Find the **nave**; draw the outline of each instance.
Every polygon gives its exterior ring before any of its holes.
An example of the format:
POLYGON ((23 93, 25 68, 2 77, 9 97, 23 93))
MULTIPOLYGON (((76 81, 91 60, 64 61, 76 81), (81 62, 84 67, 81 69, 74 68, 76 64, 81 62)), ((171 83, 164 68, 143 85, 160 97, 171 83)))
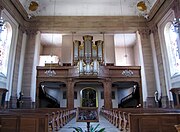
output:
MULTIPOLYGON (((97 130, 102 129, 100 128, 105 128, 105 131, 108 132, 120 132, 120 130, 113 125, 101 115, 100 114, 99 121, 100 122, 93 122, 95 123, 91 122, 90 125, 92 125, 94 127, 98 124, 100 124, 97 130)), ((87 130, 87 126, 86 122, 76 122, 76 120, 74 117, 71 121, 61 128, 58 132, 72 132, 74 129, 68 127, 80 127, 84 130, 83 131, 87 130)))

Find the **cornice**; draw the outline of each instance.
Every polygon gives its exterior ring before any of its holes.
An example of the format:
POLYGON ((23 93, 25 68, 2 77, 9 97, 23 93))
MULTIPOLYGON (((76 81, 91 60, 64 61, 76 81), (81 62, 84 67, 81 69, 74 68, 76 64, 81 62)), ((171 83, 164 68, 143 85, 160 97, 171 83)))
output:
POLYGON ((27 18, 27 14, 25 10, 21 4, 19 0, 10 0, 13 5, 14 5, 16 9, 25 21, 26 21, 30 20, 27 18))
MULTIPOLYGON (((28 18, 25 18, 26 14, 25 16, 25 11, 21 5, 19 1, 20 0, 0 0, 0 6, 1 6, 7 10, 10 14, 19 24, 20 26, 21 24, 21 28, 25 28, 25 29, 29 28, 31 24, 30 23, 28 20, 28 18)), ((35 20, 30 20, 33 21, 35 20)))
POLYGON ((166 0, 157 0, 151 10, 149 14, 148 22, 149 21, 151 21, 154 17, 163 4, 165 1, 166 0))
MULTIPOLYGON (((39 16, 37 17, 36 18, 37 23, 36 27, 42 32, 46 32, 50 31, 61 32, 72 31, 76 32, 81 31, 96 31, 103 32, 101 31, 124 32, 134 32, 138 30, 139 28, 143 28, 147 27, 146 21, 143 17, 135 16, 91 16, 55 16, 57 17, 49 16, 39 16)), ((32 27, 34 26, 32 23, 32 27)))

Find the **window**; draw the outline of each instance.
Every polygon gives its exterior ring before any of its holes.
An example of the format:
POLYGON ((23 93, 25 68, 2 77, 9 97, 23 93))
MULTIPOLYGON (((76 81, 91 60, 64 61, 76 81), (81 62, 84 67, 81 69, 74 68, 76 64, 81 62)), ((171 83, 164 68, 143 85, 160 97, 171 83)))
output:
POLYGON ((174 30, 174 27, 172 23, 170 22, 168 23, 167 23, 164 29, 165 40, 166 44, 166 48, 168 56, 169 65, 170 67, 170 71, 171 77, 178 75, 180 75, 180 44, 179 39, 178 32, 174 30))
POLYGON ((63 91, 63 99, 67 99, 67 95, 66 91, 63 91))
POLYGON ((77 99, 77 91, 74 91, 74 99, 77 99))
POLYGON ((104 93, 105 92, 101 91, 101 99, 104 99, 104 93))
POLYGON ((11 42, 12 36, 12 29, 11 25, 7 22, 5 22, 3 28, 2 26, 2 30, 4 31, 0 32, 0 75, 7 76, 7 72, 8 64, 9 54, 11 42))
POLYGON ((112 91, 111 95, 112 99, 115 99, 115 91, 112 91))

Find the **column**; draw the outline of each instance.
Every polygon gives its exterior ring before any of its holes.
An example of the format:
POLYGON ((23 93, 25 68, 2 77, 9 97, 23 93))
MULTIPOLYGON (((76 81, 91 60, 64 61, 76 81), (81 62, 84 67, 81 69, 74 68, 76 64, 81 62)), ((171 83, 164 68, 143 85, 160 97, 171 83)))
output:
MULTIPOLYGON (((21 51, 19 54, 20 54, 19 63, 18 61, 19 65, 18 77, 17 84, 17 88, 16 95, 17 93, 17 98, 20 99, 20 93, 22 90, 22 80, 23 74, 24 60, 26 46, 27 38, 27 34, 25 33, 25 29, 21 26, 19 26, 19 30, 21 30, 22 34, 20 34, 22 37, 22 44, 20 52, 21 51)), ((19 99, 18 101, 20 101, 19 99)), ((20 103, 22 103, 21 101, 20 103)))
POLYGON ((26 44, 26 34, 24 28, 21 26, 19 26, 18 33, 19 37, 18 38, 19 43, 18 41, 16 48, 15 61, 14 69, 15 69, 13 73, 12 86, 10 99, 9 106, 11 108, 17 108, 17 99, 19 98, 20 94, 19 94, 21 90, 22 78, 23 68, 24 60, 23 62, 24 56, 25 48, 23 48, 26 44))
POLYGON ((40 31, 37 31, 35 41, 35 47, 34 54, 33 67, 32 72, 33 70, 32 74, 31 85, 31 94, 30 92, 32 103, 32 107, 35 108, 35 104, 36 90, 36 82, 35 84, 36 80, 36 77, 37 73, 36 66, 40 65, 39 64, 40 49, 42 48, 40 48, 41 44, 40 43, 41 35, 40 31))
MULTIPOLYGON (((155 72, 157 91, 158 89, 159 95, 159 100, 161 97, 162 107, 169 107, 169 103, 168 99, 167 90, 170 84, 165 82, 170 82, 165 80, 170 80, 169 76, 167 76, 167 71, 165 67, 165 63, 163 61, 163 57, 162 53, 163 53, 160 42, 160 38, 161 38, 159 34, 161 30, 160 31, 160 27, 159 27, 155 24, 153 25, 151 25, 151 32, 153 35, 154 43, 154 47, 151 48, 154 49, 156 53, 156 59, 157 64, 155 65, 154 66, 155 70, 158 70, 155 72), (159 33, 158 31, 159 29, 159 33)), ((154 57, 153 59, 155 59, 154 57)))
POLYGON ((73 109, 74 107, 74 83, 72 78, 69 78, 67 81, 66 85, 67 87, 67 108, 69 109, 73 109))
POLYGON ((104 108, 107 109, 111 109, 112 107, 112 103, 111 92, 112 86, 111 79, 110 78, 106 78, 103 83, 104 87, 104 108))
POLYGON ((139 31, 140 38, 142 49, 142 53, 144 65, 144 72, 146 80, 147 90, 146 88, 147 92, 147 98, 145 99, 147 104, 147 107, 153 107, 155 106, 154 95, 155 90, 156 92, 155 86, 156 88, 155 81, 154 69, 152 53, 152 49, 150 41, 150 30, 148 29, 143 29, 139 31))
MULTIPOLYGON (((22 89, 21 89, 24 95, 23 96, 23 108, 31 108, 31 104, 32 100, 31 95, 32 81, 33 71, 34 73, 33 69, 33 65, 34 59, 36 43, 36 35, 37 31, 35 30, 28 30, 26 31, 27 35, 27 41, 25 54, 24 65, 23 74, 22 89)), ((36 83, 35 81, 34 83, 36 83)))

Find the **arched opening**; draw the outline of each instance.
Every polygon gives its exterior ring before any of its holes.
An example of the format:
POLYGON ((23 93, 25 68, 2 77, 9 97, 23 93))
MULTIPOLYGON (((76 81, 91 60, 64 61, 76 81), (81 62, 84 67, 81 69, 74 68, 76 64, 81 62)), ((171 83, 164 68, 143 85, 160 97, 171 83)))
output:
POLYGON ((86 88, 85 88, 80 91, 81 97, 81 106, 84 107, 98 107, 98 105, 97 101, 98 103, 97 98, 97 92, 94 88, 88 87, 86 88))
POLYGON ((8 62, 9 58, 9 54, 10 48, 12 37, 12 27, 9 22, 5 22, 3 26, 2 25, 2 30, 0 32, 0 76, 8 77, 7 76, 8 62))
POLYGON ((173 26, 172 22, 168 22, 165 27, 164 29, 164 33, 166 45, 166 49, 168 57, 169 64, 171 77, 176 76, 180 74, 180 42, 178 40, 178 33, 174 30, 174 26, 173 26))

